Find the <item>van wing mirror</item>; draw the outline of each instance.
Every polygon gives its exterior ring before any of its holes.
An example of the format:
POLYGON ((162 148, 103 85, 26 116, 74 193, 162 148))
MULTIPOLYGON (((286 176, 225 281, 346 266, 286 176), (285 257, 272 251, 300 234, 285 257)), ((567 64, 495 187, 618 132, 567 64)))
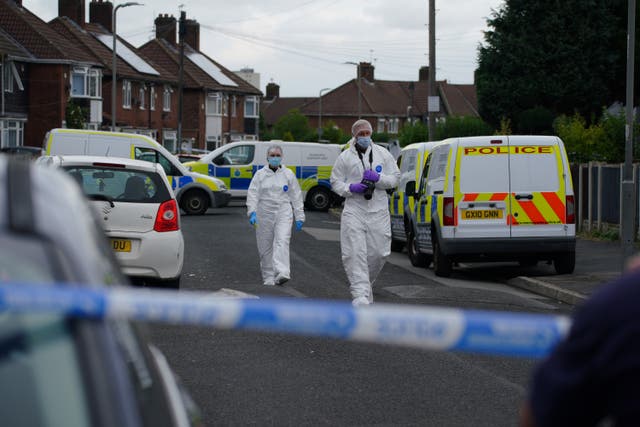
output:
POLYGON ((405 186, 405 194, 415 197, 416 190, 415 189, 415 181, 408 181, 405 186))

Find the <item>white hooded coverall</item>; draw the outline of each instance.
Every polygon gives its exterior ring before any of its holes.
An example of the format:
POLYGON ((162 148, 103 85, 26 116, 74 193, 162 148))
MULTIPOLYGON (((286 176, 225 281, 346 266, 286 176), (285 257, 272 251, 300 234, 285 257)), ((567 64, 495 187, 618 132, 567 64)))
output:
POLYGON ((282 165, 274 172, 270 167, 266 166, 256 172, 249 186, 246 202, 248 217, 252 212, 256 212, 257 225, 256 234, 263 283, 270 285, 274 284, 275 279, 281 277, 290 278, 290 265, 289 246, 293 218, 292 206, 296 221, 305 221, 301 189, 294 173, 282 165))
POLYGON ((369 303, 373 303, 372 285, 383 267, 386 259, 390 253, 391 235, 388 195, 385 190, 396 187, 400 178, 400 172, 392 155, 384 148, 373 143, 362 155, 362 160, 359 156, 355 146, 355 141, 352 137, 349 143, 349 148, 342 152, 336 161, 331 174, 332 190, 345 199, 341 220, 341 248, 343 265, 350 284, 350 290, 353 300, 365 298, 369 303), (380 176, 371 199, 367 200, 359 193, 352 194, 349 190, 350 184, 361 182, 365 168, 375 170, 380 176))

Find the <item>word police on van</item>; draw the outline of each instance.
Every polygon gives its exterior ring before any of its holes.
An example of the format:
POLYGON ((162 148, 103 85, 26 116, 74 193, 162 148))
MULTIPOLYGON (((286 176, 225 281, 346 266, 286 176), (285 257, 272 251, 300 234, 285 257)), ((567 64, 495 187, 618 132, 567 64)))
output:
POLYGON ((83 155, 106 156, 128 158, 148 161, 160 164, 165 172, 181 209, 187 214, 202 215, 211 207, 223 207, 227 205, 231 197, 225 185, 221 180, 205 175, 193 172, 180 163, 178 159, 156 141, 144 135, 127 133, 69 129, 53 129, 45 135, 44 149, 45 155, 83 155))
POLYGON ((431 146, 423 166, 418 180, 407 180, 405 192, 415 200, 412 207, 405 203, 404 220, 408 243, 409 254, 426 267, 432 260, 435 273, 440 276, 450 276, 454 261, 471 261, 515 260, 524 265, 533 265, 542 260, 552 261, 558 274, 572 273, 575 266, 575 203, 570 170, 563 142, 559 138, 551 136, 487 136, 446 139, 431 146))
POLYGON ((267 164, 267 149, 272 145, 280 145, 283 150, 283 165, 292 170, 298 179, 307 208, 318 210, 327 210, 338 196, 332 192, 329 179, 333 165, 341 151, 340 145, 302 142, 261 141, 240 141, 227 144, 213 151, 197 161, 184 164, 197 172, 221 179, 229 189, 233 197, 245 197, 251 180, 256 172, 267 164))

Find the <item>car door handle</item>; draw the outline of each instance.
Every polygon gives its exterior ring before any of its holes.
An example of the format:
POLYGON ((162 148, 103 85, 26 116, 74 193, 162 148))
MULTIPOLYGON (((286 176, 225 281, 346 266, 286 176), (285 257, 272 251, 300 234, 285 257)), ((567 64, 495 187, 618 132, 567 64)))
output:
POLYGON ((522 195, 519 194, 515 196, 516 200, 526 199, 531 200, 533 199, 533 195, 532 194, 528 194, 522 195))

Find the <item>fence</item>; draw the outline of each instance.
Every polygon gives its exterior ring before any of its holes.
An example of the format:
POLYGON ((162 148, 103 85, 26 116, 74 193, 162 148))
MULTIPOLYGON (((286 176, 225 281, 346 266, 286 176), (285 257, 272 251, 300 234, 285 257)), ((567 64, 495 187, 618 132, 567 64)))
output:
MULTIPOLYGON (((577 225, 578 231, 602 231, 612 228, 620 229, 622 218, 622 188, 623 164, 611 164, 596 162, 591 162, 584 164, 571 164, 571 169, 577 209, 577 225)), ((635 204, 639 201, 638 193, 639 171, 638 165, 634 163, 633 168, 635 204)), ((640 222, 638 213, 640 209, 636 205, 634 221, 634 228, 638 236, 637 226, 640 222)))

